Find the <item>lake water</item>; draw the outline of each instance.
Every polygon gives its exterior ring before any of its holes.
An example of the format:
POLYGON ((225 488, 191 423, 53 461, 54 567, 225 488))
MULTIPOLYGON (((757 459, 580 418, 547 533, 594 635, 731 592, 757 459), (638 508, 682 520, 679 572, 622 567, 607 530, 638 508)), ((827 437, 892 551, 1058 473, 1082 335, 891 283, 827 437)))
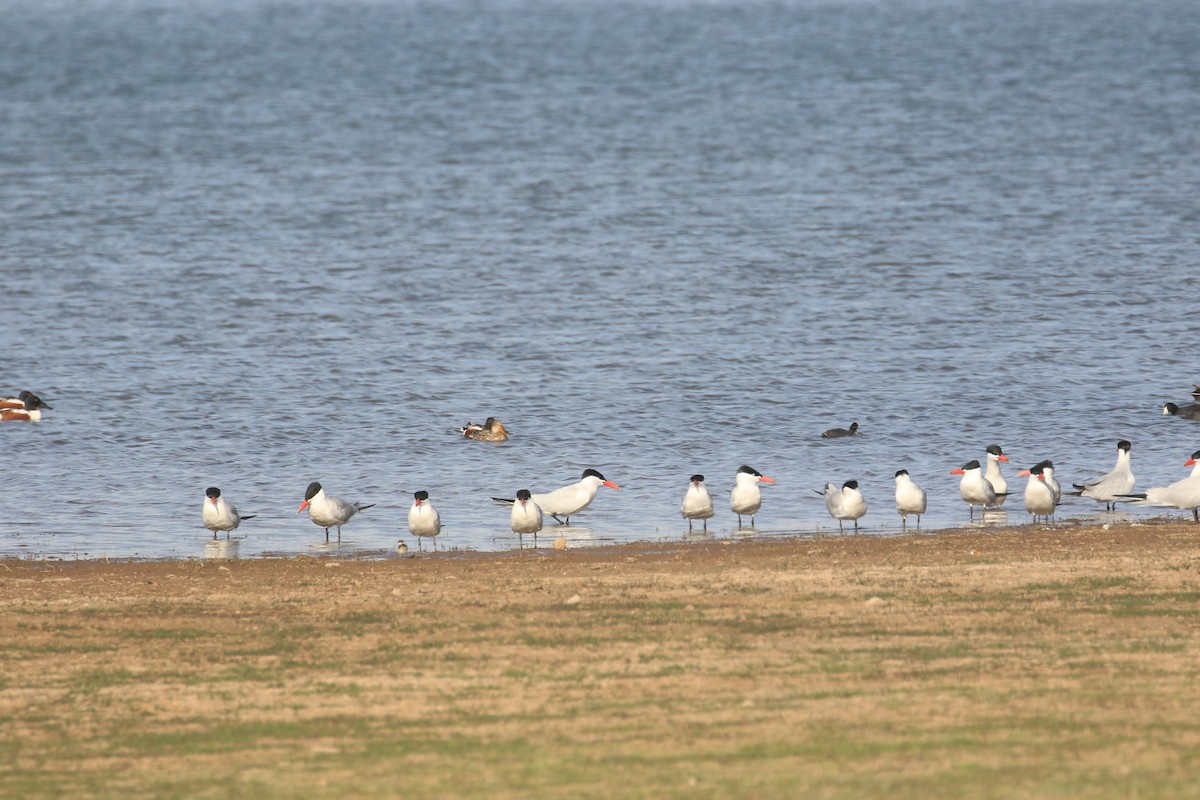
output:
MULTIPOLYGON (((862 523, 871 533, 896 533, 892 473, 904 466, 930 493, 927 530, 968 521, 951 470, 1000 442, 1015 470, 1052 457, 1065 484, 1108 471, 1118 438, 1130 438, 1139 488, 1175 481, 1200 441, 1200 424, 1160 415, 1163 401, 1184 402, 1200 373, 1197 357, 1200 217, 1200 19, 1192 2, 984 2, 944 0, 785 2, 351 2, 15 0, 0 21, 0 321, 5 332, 0 391, 34 390, 54 406, 40 424, 0 423, 6 477, 0 495, 0 556, 196 558, 214 552, 199 517, 206 486, 216 485, 248 515, 225 554, 322 552, 324 533, 295 511, 312 479, 342 498, 378 503, 344 528, 342 553, 391 552, 415 490, 427 489, 443 517, 442 548, 509 549, 508 511, 487 498, 572 483, 589 466, 615 481, 565 535, 573 543, 679 539, 687 533, 677 508, 691 473, 704 472, 717 500, 712 535, 738 536, 726 493, 743 462, 772 477, 754 536, 837 530, 813 490, 856 477, 872 507, 862 523), (501 446, 462 440, 454 429, 492 414, 507 423, 513 438, 501 446), (819 432, 858 420, 863 436, 829 441, 819 432)), ((1072 499, 1059 518, 1096 518, 1097 503, 1072 499)), ((1007 500, 1007 524, 1027 521, 1019 494, 1007 500)))

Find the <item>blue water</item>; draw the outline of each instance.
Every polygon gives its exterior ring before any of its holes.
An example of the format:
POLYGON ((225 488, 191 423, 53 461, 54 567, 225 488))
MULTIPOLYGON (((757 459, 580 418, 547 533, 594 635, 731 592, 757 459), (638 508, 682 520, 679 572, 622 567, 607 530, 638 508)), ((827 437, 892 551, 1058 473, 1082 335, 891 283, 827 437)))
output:
MULTIPOLYGON (((324 533, 295 511, 310 480, 347 499, 378 503, 344 528, 342 553, 391 552, 415 490, 427 489, 444 519, 441 548, 509 549, 508 512, 488 497, 551 490, 595 466, 614 482, 565 534, 574 543, 678 539, 687 532, 677 509, 690 474, 704 472, 717 499, 712 535, 738 536, 726 494, 742 462, 772 477, 754 535, 828 532, 833 525, 814 489, 856 477, 872 508, 861 522, 872 533, 895 533, 892 473, 904 466, 931 494, 926 529, 967 522, 952 470, 997 441, 1014 461, 1007 474, 1052 457, 1065 484, 1108 471, 1118 438, 1130 438, 1139 488, 1175 481, 1200 441, 1200 424, 1160 416, 1163 401, 1184 402, 1200 373, 1196 360, 1200 173, 1200 20, 1191 2, 971 2, 956 0, 781 2, 349 2, 15 1, 0 21, 0 323, 5 332, 0 391, 35 390, 55 407, 40 424, 0 423, 6 477, 0 493, 0 556, 186 558, 216 552, 199 520, 205 487, 215 484, 248 515, 225 554, 322 552, 324 533), (492 414, 514 434, 501 446, 461 440, 454 429, 492 414), (863 436, 828 442, 819 432, 856 420, 863 436)), ((1068 501, 1059 519, 1097 517, 1095 502, 1068 501)), ((1027 521, 1019 495, 1008 498, 1006 524, 1027 521)))

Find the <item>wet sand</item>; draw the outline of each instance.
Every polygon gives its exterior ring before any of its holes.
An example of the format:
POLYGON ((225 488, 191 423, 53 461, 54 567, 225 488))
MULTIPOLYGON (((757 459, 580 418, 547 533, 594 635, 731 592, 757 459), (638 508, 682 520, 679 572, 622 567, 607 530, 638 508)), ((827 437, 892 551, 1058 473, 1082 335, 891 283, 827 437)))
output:
POLYGON ((883 538, 849 536, 644 545, 357 561, 311 558, 165 562, 0 562, 4 666, 0 687, 3 796, 242 797, 700 797, 1194 797, 1200 768, 1200 525, 1170 523, 985 529, 883 538))

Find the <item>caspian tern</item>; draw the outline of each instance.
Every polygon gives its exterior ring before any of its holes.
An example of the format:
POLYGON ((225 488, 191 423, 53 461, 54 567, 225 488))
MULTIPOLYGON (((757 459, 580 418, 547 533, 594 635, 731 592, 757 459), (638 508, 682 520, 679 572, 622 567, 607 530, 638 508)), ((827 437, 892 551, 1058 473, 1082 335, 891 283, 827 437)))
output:
POLYGON ((468 423, 459 430, 465 438, 483 441, 504 441, 508 439, 508 434, 502 422, 493 417, 488 417, 484 424, 478 424, 468 423))
MULTIPOLYGON (((600 472, 591 468, 584 470, 580 481, 545 494, 533 494, 532 499, 539 507, 543 513, 551 516, 561 525, 569 525, 571 516, 587 508, 595 498, 601 485, 617 490, 621 489, 617 484, 604 478, 600 472)), ((509 504, 516 503, 513 499, 493 497, 494 501, 509 504)))
MULTIPOLYGON (((441 528, 440 515, 429 500, 429 495, 427 491, 422 490, 414 493, 414 501, 408 512, 407 521, 409 531, 417 537, 419 550, 423 550, 422 537, 436 537, 440 532, 441 528)), ((436 551, 436 539, 434 539, 434 548, 436 551)))
POLYGON ((1052 487, 1048 484, 1043 464, 1039 463, 1031 468, 1017 472, 1018 476, 1028 475, 1029 479, 1024 494, 1024 504, 1027 511, 1032 515, 1036 524, 1038 516, 1044 516, 1048 522, 1056 507, 1056 501, 1052 487))
POLYGON ((337 526, 339 542, 341 535, 340 527, 350 520, 359 511, 371 508, 374 504, 349 503, 339 498, 327 495, 319 482, 313 481, 307 488, 304 500, 298 509, 298 514, 307 508, 312 522, 325 530, 327 542, 329 537, 329 528, 337 526))
POLYGON ((1185 419, 1192 420, 1200 420, 1200 403, 1195 403, 1180 407, 1174 403, 1167 402, 1163 406, 1163 414, 1175 416, 1185 419))
POLYGON ((1003 504, 1007 491, 1007 483, 1000 470, 999 462, 1009 462, 1008 458, 1003 452, 1000 446, 996 444, 987 446, 987 466, 985 476, 993 488, 997 496, 996 502, 992 505, 998 506, 1003 504))
POLYGON ((843 520, 853 520, 856 533, 858 529, 857 520, 867 512, 867 504, 860 491, 856 480, 851 480, 844 483, 840 489, 830 482, 826 484, 823 494, 827 510, 831 516, 839 521, 839 530, 843 530, 843 520))
POLYGON ((835 428, 824 431, 821 435, 822 438, 837 438, 858 435, 859 427, 859 423, 856 421, 851 423, 848 429, 842 428, 835 428))
POLYGON ((694 474, 689 480, 689 485, 681 504, 681 515, 689 522, 689 531, 692 531, 692 520, 703 520, 704 529, 707 530, 707 519, 714 516, 712 499, 706 487, 704 476, 700 474, 694 474))
POLYGON ((763 475, 756 470, 746 465, 741 465, 735 477, 736 483, 731 492, 730 501, 731 510, 738 516, 738 525, 742 527, 742 516, 747 515, 751 517, 751 527, 755 525, 755 516, 761 505, 761 493, 758 483, 775 483, 774 479, 763 475))
POLYGON ((896 508, 902 519, 902 528, 906 528, 906 519, 908 514, 915 514, 917 518, 917 524, 918 530, 920 525, 920 516, 926 511, 927 499, 925 491, 919 486, 913 482, 907 470, 901 469, 895 473, 895 481, 896 487, 895 496, 896 508))
MULTIPOLYGON (((1054 497, 1055 505, 1059 504, 1062 494, 1061 485, 1054 476, 1054 466, 1052 461, 1048 460, 1044 460, 1035 465, 1041 468, 1044 482, 1050 489, 1054 497)), ((1033 469, 1017 472, 1018 476, 1030 475, 1033 469)))
POLYGON ((1122 439, 1117 445, 1117 459, 1115 467, 1108 473, 1100 477, 1082 484, 1074 484, 1074 495, 1091 498, 1106 505, 1106 510, 1114 510, 1119 497, 1129 494, 1134 488, 1136 481, 1131 469, 1131 442, 1122 439))
POLYGON ((997 494, 993 486, 988 479, 984 477, 981 466, 977 460, 968 461, 962 468, 952 470, 950 474, 958 474, 963 476, 960 482, 960 497, 969 504, 971 520, 973 518, 973 509, 976 504, 984 508, 997 505, 997 494))
POLYGON ((537 503, 533 501, 531 493, 526 489, 520 489, 516 494, 516 498, 512 508, 510 521, 513 532, 517 533, 520 538, 523 534, 530 533, 534 535, 535 545, 537 533, 541 531, 543 526, 543 512, 537 503))
POLYGON ((213 538, 217 539, 217 531, 224 531, 228 534, 239 526, 242 520, 253 518, 257 515, 240 516, 235 506, 221 496, 221 490, 216 487, 209 487, 206 491, 206 501, 203 506, 202 515, 204 526, 213 532, 213 538))
POLYGON ((1181 509, 1192 509, 1195 522, 1200 522, 1200 450, 1198 450, 1183 464, 1193 468, 1189 476, 1168 486, 1152 488, 1141 494, 1129 494, 1123 496, 1140 500, 1136 505, 1147 506, 1166 506, 1181 509))

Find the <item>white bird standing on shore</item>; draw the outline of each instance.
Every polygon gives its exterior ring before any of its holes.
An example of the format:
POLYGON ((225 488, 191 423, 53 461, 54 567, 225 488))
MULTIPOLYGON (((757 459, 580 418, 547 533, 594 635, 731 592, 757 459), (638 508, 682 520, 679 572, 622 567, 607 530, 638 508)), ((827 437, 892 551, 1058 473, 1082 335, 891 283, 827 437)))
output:
POLYGON ((694 474, 689 480, 689 485, 681 504, 681 515, 688 520, 690 532, 692 528, 692 520, 703 520, 704 529, 707 530, 707 519, 714 516, 713 504, 712 499, 706 487, 704 476, 700 474, 694 474))
POLYGON ((987 447, 987 465, 985 477, 992 486, 997 496, 991 506, 999 506, 1003 504, 1007 494, 1007 482, 1000 469, 999 462, 1009 462, 1008 458, 1003 452, 1001 447, 995 443, 987 447))
POLYGON ((973 509, 976 504, 984 508, 997 505, 997 494, 993 486, 983 474, 981 466, 976 459, 968 462, 958 469, 952 470, 950 474, 958 474, 963 476, 960 482, 960 495, 964 501, 968 503, 970 511, 970 518, 973 519, 973 509))
MULTIPOLYGON (((544 513, 549 515, 562 525, 569 525, 571 516, 587 508, 597 496, 599 487, 604 486, 617 490, 621 489, 617 484, 606 479, 601 473, 594 469, 585 469, 582 474, 580 481, 545 494, 533 494, 532 499, 544 513)), ((508 503, 515 502, 510 500, 499 500, 508 503)))
POLYGON ((1142 506, 1164 506, 1193 511, 1194 520, 1200 523, 1200 450, 1198 450, 1183 464, 1193 468, 1189 476, 1168 486, 1151 488, 1142 494, 1124 495, 1141 501, 1135 504, 1142 506))
POLYGON ((917 518, 917 527, 920 528, 920 516, 926 511, 927 503, 926 492, 919 486, 913 482, 906 469, 901 469, 895 473, 896 490, 895 495, 896 508, 902 519, 902 528, 906 528, 906 519, 908 514, 915 514, 917 518))
POLYGON ((339 543, 341 535, 340 527, 350 520, 359 511, 371 508, 374 504, 349 503, 339 498, 327 495, 319 482, 313 481, 307 488, 304 499, 297 512, 298 514, 308 508, 310 520, 315 524, 325 529, 326 541, 329 537, 329 528, 337 526, 339 543))
POLYGON ((1046 484, 1051 490, 1054 496, 1055 505, 1057 506, 1061 500, 1062 492, 1061 486, 1059 482, 1054 476, 1054 466, 1052 461, 1048 460, 1042 460, 1037 466, 1041 467, 1044 480, 1046 484))
POLYGON ((1029 479, 1024 494, 1024 504, 1026 509, 1033 517, 1035 524, 1039 515, 1045 517, 1047 522, 1054 511, 1056 503, 1052 487, 1048 484, 1045 474, 1045 467, 1041 464, 1036 464, 1031 469, 1019 471, 1018 475, 1028 475, 1029 479))
POLYGON ((848 480, 840 489, 830 482, 826 484, 823 494, 827 510, 831 516, 839 521, 839 530, 843 530, 843 520, 854 520, 855 532, 859 530, 857 520, 867 512, 867 504, 860 491, 856 480, 848 480))
POLYGON ((213 532, 213 538, 217 539, 217 531, 225 531, 227 535, 238 527, 243 519, 252 519, 257 515, 240 516, 235 506, 222 497, 220 488, 210 486, 206 491, 206 501, 203 506, 202 515, 204 526, 213 532))
POLYGON ((751 527, 755 525, 755 516, 761 505, 761 492, 758 483, 774 483, 774 479, 763 475, 756 470, 746 465, 742 465, 737 472, 735 478, 736 482, 730 497, 730 508, 738 517, 738 526, 742 527, 742 516, 747 515, 751 517, 751 527))
POLYGON ((1122 439, 1117 445, 1117 460, 1113 469, 1108 473, 1091 481, 1073 485, 1077 492, 1071 493, 1079 496, 1092 498, 1098 502, 1104 502, 1107 510, 1115 510, 1119 498, 1130 493, 1134 488, 1136 480, 1131 468, 1131 442, 1122 439))
MULTIPOLYGON (((417 537, 419 550, 423 550, 422 537, 436 537, 440 532, 441 528, 440 515, 429 500, 429 493, 424 490, 414 492, 414 501, 408 512, 407 523, 410 532, 417 537)), ((434 539, 434 548, 436 551, 436 539, 434 539)))
POLYGON ((520 537, 527 532, 533 534, 536 546, 537 533, 541 531, 543 526, 543 512, 537 503, 533 501, 531 493, 526 489, 520 489, 516 494, 510 518, 511 529, 520 537))

